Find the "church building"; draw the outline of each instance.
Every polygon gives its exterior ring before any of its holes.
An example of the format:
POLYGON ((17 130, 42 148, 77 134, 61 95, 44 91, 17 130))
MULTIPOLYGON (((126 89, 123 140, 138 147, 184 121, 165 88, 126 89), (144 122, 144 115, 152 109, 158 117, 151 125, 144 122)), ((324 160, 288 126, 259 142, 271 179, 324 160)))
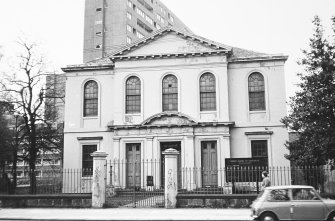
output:
MULTIPOLYGON (((287 151, 284 144, 288 139, 288 131, 280 121, 286 115, 284 66, 287 56, 266 54, 224 45, 171 27, 167 27, 156 31, 150 35, 113 52, 106 57, 89 63, 68 66, 62 69, 66 74, 66 86, 64 144, 64 168, 76 168, 91 169, 93 163, 90 154, 98 149, 108 153, 108 160, 129 162, 151 160, 161 160, 163 151, 169 148, 177 149, 180 154, 178 168, 203 168, 208 171, 214 171, 225 167, 225 158, 265 158, 268 166, 288 166, 290 162, 283 157, 287 151)), ((224 182, 224 177, 213 177, 209 179, 202 178, 195 186, 220 185, 224 182)), ((128 180, 131 171, 125 170, 123 177, 128 180)), ((125 180, 118 185, 125 186, 132 182, 125 180)), ((156 174, 157 182, 161 182, 159 170, 156 174)), ((139 176, 144 176, 139 167, 139 176)), ((138 182, 143 182, 144 178, 140 177, 138 182)))

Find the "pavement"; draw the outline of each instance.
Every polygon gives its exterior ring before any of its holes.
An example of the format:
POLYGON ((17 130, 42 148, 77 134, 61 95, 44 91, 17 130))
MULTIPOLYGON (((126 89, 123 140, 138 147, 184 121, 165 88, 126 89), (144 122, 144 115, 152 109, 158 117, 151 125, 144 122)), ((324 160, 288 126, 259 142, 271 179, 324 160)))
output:
POLYGON ((225 221, 238 221, 253 220, 250 216, 251 212, 250 209, 207 209, 203 208, 191 209, 168 209, 158 208, 160 209, 152 208, 118 208, 96 209, 91 208, 87 209, 39 208, 12 209, 4 208, 0 208, 0 220, 46 220, 53 221, 64 220, 71 221, 86 220, 84 221, 93 220, 127 221, 144 220, 155 220, 160 221, 165 220, 174 221, 183 220, 190 221, 194 220, 225 221))

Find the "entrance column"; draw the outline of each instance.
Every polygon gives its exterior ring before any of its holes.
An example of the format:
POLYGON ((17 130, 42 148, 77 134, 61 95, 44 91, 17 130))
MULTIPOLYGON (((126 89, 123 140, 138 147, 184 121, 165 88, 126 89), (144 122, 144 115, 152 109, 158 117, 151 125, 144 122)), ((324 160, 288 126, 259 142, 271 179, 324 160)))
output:
POLYGON ((165 208, 175 208, 176 206, 177 200, 176 198, 178 190, 178 180, 177 171, 178 173, 177 162, 179 152, 174 149, 171 148, 166 150, 162 153, 165 155, 165 186, 164 184, 165 190, 165 208))
POLYGON ((108 154, 102 151, 97 151, 91 154, 93 158, 93 171, 92 202, 92 207, 95 207, 102 208, 105 202, 105 198, 106 184, 105 182, 106 172, 105 166, 106 162, 106 158, 108 154))
POLYGON ((182 177, 184 177, 187 179, 183 179, 183 181, 182 186, 188 190, 192 190, 196 188, 194 177, 195 169, 195 152, 194 139, 194 135, 187 135, 185 141, 185 152, 184 150, 185 156, 185 160, 182 161, 185 162, 185 165, 182 165, 182 168, 180 168, 182 172, 182 177))

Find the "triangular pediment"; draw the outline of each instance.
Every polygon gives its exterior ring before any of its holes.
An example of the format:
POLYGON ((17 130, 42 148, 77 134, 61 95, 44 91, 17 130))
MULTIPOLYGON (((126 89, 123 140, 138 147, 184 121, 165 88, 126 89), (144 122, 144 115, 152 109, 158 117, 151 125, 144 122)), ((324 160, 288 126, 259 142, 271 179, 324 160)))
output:
POLYGON ((190 117, 181 113, 175 112, 162 112, 164 113, 160 113, 153 116, 144 121, 141 125, 144 126, 151 126, 158 125, 163 126, 182 125, 193 125, 197 123, 197 122, 190 117))
POLYGON ((160 30, 151 35, 132 44, 118 50, 113 53, 109 56, 112 60, 116 58, 125 57, 140 57, 160 55, 176 55, 181 54, 204 53, 212 53, 227 52, 231 50, 231 48, 227 46, 218 43, 189 33, 185 33, 171 28, 167 28, 160 30))
POLYGON ((202 52, 206 52, 211 51, 213 52, 217 50, 191 39, 184 38, 181 36, 170 32, 162 37, 140 47, 126 54, 128 56, 137 56, 157 54, 177 54, 181 53, 202 52))

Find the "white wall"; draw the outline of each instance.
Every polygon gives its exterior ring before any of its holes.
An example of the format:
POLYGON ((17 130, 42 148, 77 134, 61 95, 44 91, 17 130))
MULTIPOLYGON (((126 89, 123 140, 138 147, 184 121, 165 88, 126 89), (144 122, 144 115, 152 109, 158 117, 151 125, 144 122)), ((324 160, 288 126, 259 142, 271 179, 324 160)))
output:
POLYGON ((247 157, 251 157, 251 151, 250 140, 260 140, 261 139, 268 140, 268 144, 269 166, 284 166, 289 165, 289 161, 283 157, 288 151, 284 145, 285 141, 288 140, 288 131, 279 120, 286 115, 284 65, 284 61, 264 61, 262 62, 249 62, 229 64, 228 70, 229 88, 229 109, 231 121, 235 121, 235 125, 231 132, 231 154, 233 158, 247 157), (259 72, 263 74, 265 82, 265 90, 266 110, 253 112, 249 111, 248 105, 248 76, 254 72, 259 72), (246 135, 245 132, 259 132, 264 134, 250 136, 246 135), (270 135, 264 135, 270 131, 274 132, 270 135))

